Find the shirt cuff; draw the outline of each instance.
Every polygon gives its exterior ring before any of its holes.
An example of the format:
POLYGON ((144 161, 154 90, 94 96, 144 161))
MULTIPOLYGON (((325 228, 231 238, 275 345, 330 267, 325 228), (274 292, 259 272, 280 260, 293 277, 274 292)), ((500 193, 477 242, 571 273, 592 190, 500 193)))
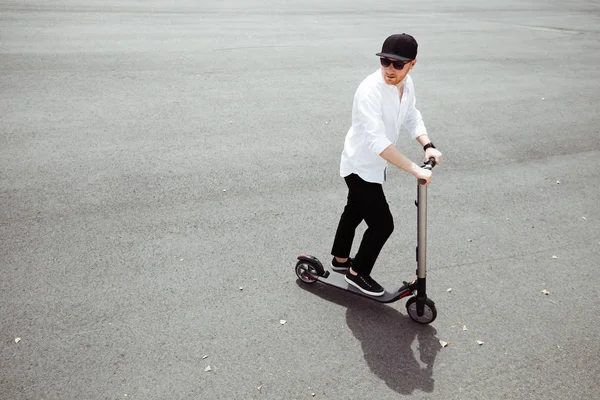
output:
POLYGON ((372 143, 371 148, 374 153, 378 155, 379 155, 388 147, 393 143, 386 138, 381 138, 372 143))
POLYGON ((409 133, 412 139, 416 139, 418 137, 425 135, 427 135, 427 131, 424 125, 422 125, 417 127, 409 133))

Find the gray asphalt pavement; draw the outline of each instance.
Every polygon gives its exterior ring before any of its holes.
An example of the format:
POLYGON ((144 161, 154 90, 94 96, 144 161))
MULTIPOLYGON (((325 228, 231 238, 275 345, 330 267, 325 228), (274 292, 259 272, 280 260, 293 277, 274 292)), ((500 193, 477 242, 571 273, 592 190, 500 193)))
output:
MULTIPOLYGON (((410 1, 383 4, 353 0, 100 1, 94 0, 0 1, 0 399, 600 399, 600 299, 598 271, 600 240, 600 106, 600 1, 410 1), (297 254, 308 252, 326 262, 347 192, 337 169, 357 84, 379 66, 375 54, 388 34, 410 32, 420 42, 418 64, 412 73, 419 105, 432 139, 445 154, 429 189, 429 293, 440 313, 433 325, 419 326, 409 319, 402 301, 385 306, 329 287, 298 283, 293 269, 297 254)), ((408 174, 393 169, 385 186, 397 227, 375 267, 373 276, 390 289, 414 277, 415 184, 408 174)), ((423 156, 416 143, 402 137, 397 146, 415 161, 423 156)))

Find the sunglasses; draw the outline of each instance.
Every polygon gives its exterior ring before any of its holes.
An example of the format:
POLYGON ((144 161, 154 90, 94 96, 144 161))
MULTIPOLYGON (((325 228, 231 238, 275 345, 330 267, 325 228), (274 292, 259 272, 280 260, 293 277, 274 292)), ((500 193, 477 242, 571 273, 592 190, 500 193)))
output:
POLYGON ((394 69, 398 70, 402 70, 406 64, 410 63, 412 61, 393 61, 387 58, 381 56, 380 61, 381 65, 385 67, 390 67, 388 66, 393 65, 394 69))

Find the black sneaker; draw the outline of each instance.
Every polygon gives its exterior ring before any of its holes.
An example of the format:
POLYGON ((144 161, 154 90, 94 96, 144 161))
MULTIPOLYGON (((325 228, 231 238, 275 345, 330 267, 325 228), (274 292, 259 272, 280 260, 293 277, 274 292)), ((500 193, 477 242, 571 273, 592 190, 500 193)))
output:
POLYGON ((338 262, 334 256, 331 262, 331 267, 333 271, 341 273, 346 273, 352 265, 353 258, 348 258, 347 262, 342 263, 338 262))
POLYGON ((353 275, 348 271, 345 276, 345 281, 354 286, 364 293, 373 296, 382 296, 385 292, 384 288, 369 276, 357 275, 353 275))

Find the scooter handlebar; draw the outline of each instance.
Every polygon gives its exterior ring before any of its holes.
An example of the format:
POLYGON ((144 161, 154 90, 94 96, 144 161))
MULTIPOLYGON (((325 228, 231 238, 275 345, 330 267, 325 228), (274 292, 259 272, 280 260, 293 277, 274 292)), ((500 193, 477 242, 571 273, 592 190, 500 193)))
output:
MULTIPOLYGON (((425 169, 432 170, 434 166, 435 168, 436 163, 435 158, 432 157, 424 163, 421 167, 425 169)), ((422 185, 426 184, 426 181, 422 179, 420 179, 419 178, 418 183, 422 185)))

